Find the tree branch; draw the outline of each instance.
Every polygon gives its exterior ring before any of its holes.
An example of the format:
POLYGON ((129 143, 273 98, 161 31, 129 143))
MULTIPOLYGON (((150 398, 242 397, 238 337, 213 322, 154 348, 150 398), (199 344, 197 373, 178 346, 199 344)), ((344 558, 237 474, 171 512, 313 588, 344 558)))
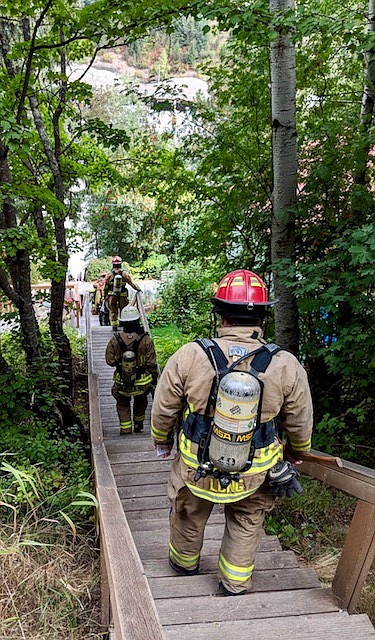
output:
MULTIPOLYGON (((35 51, 34 46, 37 32, 44 19, 45 16, 52 4, 52 0, 48 0, 35 24, 28 54, 26 62, 26 70, 19 103, 16 117, 17 123, 20 123, 22 111, 23 109, 31 74, 33 56, 35 51)), ((22 18, 22 27, 24 38, 27 43, 30 39, 30 18, 22 18)))

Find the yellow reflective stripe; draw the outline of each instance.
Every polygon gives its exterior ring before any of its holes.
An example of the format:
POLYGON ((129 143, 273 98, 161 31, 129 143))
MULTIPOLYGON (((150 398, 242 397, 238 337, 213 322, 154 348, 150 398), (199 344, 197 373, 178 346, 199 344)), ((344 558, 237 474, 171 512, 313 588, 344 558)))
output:
POLYGON ((246 475, 250 475, 267 469, 272 467, 277 461, 281 456, 282 452, 282 448, 280 444, 275 445, 277 446, 272 447, 271 451, 267 452, 267 454, 261 454, 261 456, 253 459, 252 467, 247 471, 243 472, 245 476, 246 475))
POLYGON ((144 395, 145 391, 143 388, 140 388, 129 391, 126 391, 118 390, 118 393, 123 396, 125 397, 129 397, 129 398, 137 396, 144 395))
POLYGON ((219 567, 223 575, 230 580, 238 582, 246 582, 251 576, 254 568, 254 564, 247 567, 242 567, 229 563, 224 557, 221 552, 219 555, 219 567))
POLYGON ((228 282, 228 278, 225 278, 221 283, 219 286, 219 288, 223 288, 227 287, 228 282))
MULTIPOLYGON (((281 456, 282 452, 282 446, 278 441, 266 447, 258 450, 259 454, 253 461, 251 468, 243 473, 243 475, 251 475, 272 467, 281 456)), ((197 469, 199 465, 197 457, 198 456, 191 451, 191 441, 182 432, 179 445, 181 457, 185 464, 193 469, 197 469)))
POLYGON ((140 414, 138 415, 134 414, 134 421, 139 422, 143 421, 145 418, 145 414, 143 413, 144 414, 140 414))
MULTIPOLYGON (((135 381, 135 387, 144 386, 151 384, 152 380, 152 375, 150 374, 142 374, 140 378, 135 381)), ((121 378, 120 374, 116 372, 114 375, 114 381, 120 384, 121 384, 121 378)))
POLYGON ((153 439, 159 442, 166 442, 171 440, 170 433, 166 430, 157 428, 152 423, 151 428, 151 435, 153 439))
POLYGON ((197 469, 199 465, 197 455, 191 452, 191 441, 186 437, 184 433, 181 433, 179 447, 180 452, 182 459, 186 465, 194 469, 197 469))
POLYGON ((135 381, 135 386, 144 386, 151 383, 152 381, 152 375, 150 374, 142 374, 140 378, 135 381))
POLYGON ((171 559, 181 566, 185 568, 194 568, 198 563, 200 558, 200 554, 192 556, 188 556, 178 553, 171 543, 169 543, 169 551, 171 559))
POLYGON ((209 490, 205 490, 198 487, 189 483, 186 483, 190 491, 196 496, 207 500, 211 502, 224 504, 238 501, 243 499, 251 495, 257 491, 258 487, 245 491, 240 491, 237 493, 226 494, 224 489, 222 493, 217 493, 209 490))
POLYGON ((120 422, 120 430, 123 431, 131 432, 132 430, 132 425, 131 421, 127 421, 129 422, 120 422))
POLYGON ((308 451, 311 447, 311 439, 308 440, 303 442, 296 442, 292 440, 289 437, 290 444, 293 450, 298 451, 308 451))

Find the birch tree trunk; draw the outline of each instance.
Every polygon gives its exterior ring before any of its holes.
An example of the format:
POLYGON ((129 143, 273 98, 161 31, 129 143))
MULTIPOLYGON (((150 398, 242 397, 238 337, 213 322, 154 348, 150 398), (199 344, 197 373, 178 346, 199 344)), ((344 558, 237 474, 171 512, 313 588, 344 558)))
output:
MULTIPOLYGON (((356 173, 355 180, 355 184, 365 185, 367 176, 367 165, 369 157, 370 145, 369 132, 373 123, 374 115, 375 91, 375 48, 373 47, 365 52, 365 75, 366 79, 363 92, 360 117, 361 123, 361 131, 363 138, 362 152, 358 168, 356 173)), ((375 0, 369 0, 368 5, 368 12, 366 18, 366 31, 375 33, 375 0)))
MULTIPOLYGON (((289 36, 280 30, 278 37, 271 42, 270 49, 272 136, 273 173, 271 240, 271 262, 283 259, 293 263, 295 256, 295 210, 297 202, 297 145, 296 122, 296 73, 295 50, 289 36)), ((275 336, 277 344, 297 355, 299 346, 298 309, 293 292, 283 284, 278 268, 273 268, 275 293, 279 301, 275 308, 275 336)), ((295 7, 294 0, 270 0, 270 11, 274 14, 279 14, 295 7)))

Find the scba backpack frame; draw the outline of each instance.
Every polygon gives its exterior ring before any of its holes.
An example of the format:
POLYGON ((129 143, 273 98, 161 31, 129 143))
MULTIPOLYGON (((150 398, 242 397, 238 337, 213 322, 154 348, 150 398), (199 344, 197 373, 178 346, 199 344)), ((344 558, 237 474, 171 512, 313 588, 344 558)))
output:
MULTIPOLYGON (((214 368, 215 372, 203 419, 195 421, 200 427, 200 436, 198 442, 198 458, 199 466, 195 476, 195 480, 210 474, 218 477, 222 488, 228 486, 231 481, 239 480, 239 471, 246 471, 251 467, 255 449, 267 446, 273 442, 276 432, 274 420, 261 424, 261 414, 263 390, 263 382, 257 377, 266 371, 273 356, 282 349, 276 344, 265 344, 253 351, 245 353, 229 366, 227 358, 215 340, 204 338, 196 341, 206 354, 214 368), (248 371, 236 370, 238 364, 251 357, 253 358, 248 371)), ((239 352, 243 352, 242 347, 239 352)))

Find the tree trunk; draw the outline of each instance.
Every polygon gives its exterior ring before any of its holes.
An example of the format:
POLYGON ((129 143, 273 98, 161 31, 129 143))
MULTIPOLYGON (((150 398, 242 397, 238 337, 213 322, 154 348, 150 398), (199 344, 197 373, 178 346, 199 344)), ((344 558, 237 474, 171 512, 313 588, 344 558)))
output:
MULTIPOLYGON (((73 390, 73 374, 72 353, 69 340, 64 333, 62 321, 65 295, 65 283, 69 257, 66 240, 65 222, 65 193, 64 182, 60 165, 61 155, 60 118, 66 102, 66 83, 62 82, 59 92, 60 101, 52 117, 53 133, 53 144, 51 141, 49 133, 43 119, 36 95, 29 95, 29 102, 35 126, 48 161, 52 176, 55 196, 61 204, 61 208, 54 213, 53 220, 55 234, 57 257, 61 275, 58 279, 52 279, 51 286, 51 309, 49 321, 50 332, 58 354, 61 374, 65 381, 67 394, 72 398, 73 390)), ((30 39, 29 21, 25 20, 23 26, 25 41, 30 39)), ((65 53, 64 48, 60 55, 62 75, 66 70, 65 53)))
MULTIPOLYGON (((271 96, 273 175, 271 239, 271 257, 272 263, 280 260, 293 264, 295 256, 295 212, 297 200, 297 147, 296 124, 296 73, 295 50, 289 36, 280 30, 278 38, 270 43, 271 96)), ((275 294, 279 301, 275 308, 275 336, 278 344, 296 354, 298 353, 299 345, 298 310, 293 291, 285 286, 278 266, 273 267, 275 294)), ((270 0, 270 12, 280 14, 289 9, 294 9, 294 0, 270 0)))
MULTIPOLYGON (((375 95, 375 47, 373 47, 365 52, 365 74, 366 80, 363 92, 360 116, 360 129, 362 137, 361 144, 362 142, 360 159, 354 179, 354 182, 359 185, 365 185, 367 177, 367 168, 371 143, 369 133, 373 123, 375 95)), ((366 17, 366 32, 375 33, 375 0, 369 0, 368 7, 368 13, 366 17)), ((355 210, 355 219, 358 220, 358 216, 362 212, 355 210)))
MULTIPOLYGON (((39 331, 35 316, 32 299, 29 252, 25 249, 17 249, 14 255, 5 255, 5 259, 11 280, 10 285, 6 272, 1 269, 0 278, 0 287, 18 309, 22 334, 23 347, 25 351, 27 365, 36 365, 41 357, 39 335, 39 331)), ((17 223, 16 210, 10 199, 6 198, 3 203, 0 215, 0 230, 17 229, 17 223)), ((9 186, 11 182, 11 175, 7 159, 7 147, 0 141, 0 186, 9 186)))

